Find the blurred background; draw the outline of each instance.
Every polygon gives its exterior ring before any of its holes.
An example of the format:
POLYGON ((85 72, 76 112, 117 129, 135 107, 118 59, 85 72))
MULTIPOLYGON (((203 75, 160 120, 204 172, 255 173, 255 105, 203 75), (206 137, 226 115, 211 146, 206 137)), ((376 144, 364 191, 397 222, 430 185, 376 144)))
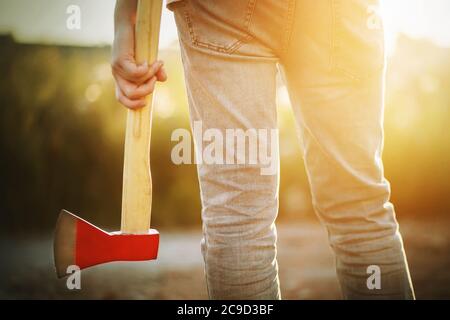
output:
MULTIPOLYGON (((169 10, 164 10, 160 57, 164 60, 170 80, 157 88, 151 154, 154 193, 152 223, 162 233, 160 257, 157 261, 133 264, 118 263, 83 271, 81 291, 69 291, 64 280, 56 280, 52 264, 52 233, 59 210, 64 208, 108 230, 119 229, 120 218, 125 110, 115 100, 113 83, 109 63, 113 29, 114 0, 0 0, 0 279, 0 298, 12 299, 21 298, 41 299, 50 298, 135 298, 139 299, 206 298, 200 249, 200 205, 195 165, 175 166, 169 157, 174 143, 170 141, 172 130, 189 127, 186 96, 175 25, 169 10), (70 30, 66 27, 67 7, 76 4, 81 10, 81 30, 70 30)), ((384 155, 386 175, 392 186, 392 197, 403 234, 417 297, 423 299, 450 299, 450 291, 450 63, 450 2, 446 0, 383 0, 388 50, 387 101, 385 117, 386 137, 384 155)), ((309 190, 286 90, 280 81, 278 92, 281 159, 280 211, 278 220, 280 277, 283 297, 289 299, 339 299, 340 295, 326 233, 317 220, 312 209, 309 190)))

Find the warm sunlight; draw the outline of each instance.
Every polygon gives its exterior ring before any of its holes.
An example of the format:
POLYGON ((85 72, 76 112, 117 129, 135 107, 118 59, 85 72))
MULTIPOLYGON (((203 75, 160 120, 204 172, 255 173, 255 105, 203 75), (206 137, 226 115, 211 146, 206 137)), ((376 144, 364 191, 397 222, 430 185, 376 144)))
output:
MULTIPOLYGON (((218 291, 230 291, 238 299, 251 299, 255 292, 269 288, 268 299, 278 295, 287 300, 384 299, 412 298, 412 286, 418 299, 450 299, 450 43, 450 0, 381 0, 380 15, 372 0, 181 0, 188 4, 176 8, 183 42, 179 44, 172 12, 163 10, 159 59, 164 61, 165 76, 157 62, 145 77, 129 65, 135 52, 132 16, 136 8, 132 0, 120 0, 117 28, 121 36, 112 48, 115 0, 0 0, 0 163, 1 190, 0 257, 0 300, 31 299, 159 300, 172 299, 216 299, 218 291), (157 261, 136 262, 148 257, 147 243, 137 246, 128 239, 148 238, 149 211, 152 227, 162 233, 157 261), (132 211, 146 218, 136 235, 122 229, 121 220, 132 211), (151 93, 155 74, 158 81, 152 100, 140 111, 128 111, 124 106, 151 93), (246 41, 235 27, 245 16, 255 40, 246 41), (272 56, 273 52, 284 52, 283 68, 288 90, 272 56), (379 15, 384 16, 387 58, 383 57, 379 15), (107 257, 111 264, 80 271, 94 262, 104 262, 107 257), (69 24, 68 8, 77 12, 76 23, 69 24), (285 30, 291 14, 292 32, 285 30), (137 204, 135 210, 128 210, 127 202, 137 204)), ((138 26, 144 26, 152 16, 150 27, 138 28, 139 48, 149 48, 145 40, 156 38, 161 0, 140 0, 138 26)))
MULTIPOLYGON (((0 33, 11 32, 20 40, 28 42, 52 42, 68 44, 94 45, 111 43, 113 36, 113 11, 115 1, 105 0, 90 1, 86 0, 61 1, 43 0, 31 2, 27 0, 2 0, 0 4, 0 33), (69 4, 78 4, 82 14, 82 30, 72 31, 65 29, 66 9, 69 4), (33 28, 29 28, 29 24, 23 21, 33 21, 33 28)), ((382 0, 383 10, 387 32, 388 49, 392 52, 396 35, 400 32, 405 33, 413 37, 426 37, 431 39, 439 45, 450 46, 450 21, 447 16, 450 8, 450 1, 444 0, 382 0)), ((176 29, 171 12, 164 9, 161 32, 161 47, 165 48, 175 41, 177 37, 176 29)))
POLYGON ((425 37, 429 38, 438 44, 444 46, 450 46, 450 23, 448 17, 448 13, 450 9, 450 2, 446 0, 435 0, 431 1, 419 0, 382 0, 382 13, 384 17, 387 34, 387 40, 392 44, 394 39, 398 33, 404 33, 417 38, 425 37))

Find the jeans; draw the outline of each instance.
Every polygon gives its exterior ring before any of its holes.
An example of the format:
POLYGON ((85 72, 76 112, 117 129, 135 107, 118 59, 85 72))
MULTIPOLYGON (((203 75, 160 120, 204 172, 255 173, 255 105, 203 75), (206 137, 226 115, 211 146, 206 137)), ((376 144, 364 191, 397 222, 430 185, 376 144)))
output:
MULTIPOLYGON (((384 177, 382 159, 385 60, 383 26, 376 12, 378 2, 373 0, 184 0, 170 5, 174 13, 179 35, 192 123, 201 121, 204 130, 212 128, 222 131, 229 129, 277 129, 276 94, 276 74, 280 71, 287 87, 297 123, 315 211, 327 229, 330 243, 336 257, 336 268, 343 296, 347 299, 413 299, 414 295, 400 233, 393 206, 390 202, 390 184, 384 177), (380 269, 380 285, 375 289, 368 286, 369 270, 374 265, 380 269)), ((262 175, 258 165, 242 164, 212 164, 202 163, 197 166, 201 195, 203 230, 202 248, 208 292, 211 299, 281 299, 276 254, 279 174, 262 175)), ((208 144, 197 135, 194 140, 197 149, 208 144)))

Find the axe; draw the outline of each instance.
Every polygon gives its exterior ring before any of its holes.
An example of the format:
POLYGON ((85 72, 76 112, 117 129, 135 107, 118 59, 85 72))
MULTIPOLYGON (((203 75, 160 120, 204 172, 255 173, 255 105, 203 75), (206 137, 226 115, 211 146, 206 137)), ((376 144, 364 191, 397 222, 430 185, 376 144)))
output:
MULTIPOLYGON (((65 210, 61 211, 57 221, 54 240, 54 261, 57 274, 60 278, 66 276, 67 268, 72 265, 76 265, 81 269, 108 262, 119 261, 143 261, 157 258, 159 242, 159 234, 157 230, 150 228, 152 197, 152 186, 150 168, 150 145, 152 108, 153 94, 147 97, 147 106, 138 110, 128 110, 125 141, 122 202, 121 221, 121 231, 112 233, 104 231, 90 223, 65 210)), ((162 5, 162 0, 138 0, 135 40, 135 59, 138 64, 155 61, 157 57, 162 5)))

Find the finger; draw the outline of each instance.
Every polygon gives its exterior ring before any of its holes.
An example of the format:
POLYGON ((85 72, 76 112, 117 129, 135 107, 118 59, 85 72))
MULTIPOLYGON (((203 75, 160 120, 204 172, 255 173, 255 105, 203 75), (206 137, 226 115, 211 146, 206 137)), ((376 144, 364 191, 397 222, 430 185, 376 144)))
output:
POLYGON ((149 70, 149 67, 147 63, 141 64, 142 65, 138 65, 132 60, 128 59, 124 59, 120 62, 119 67, 120 65, 119 71, 122 76, 126 79, 130 81, 135 81, 140 79, 144 77, 148 74, 149 70))
POLYGON ((135 100, 139 99, 144 98, 148 95, 154 91, 155 85, 157 80, 155 76, 149 80, 145 83, 139 86, 124 79, 119 76, 116 76, 116 82, 118 86, 124 95, 131 100, 135 100))
POLYGON ((161 61, 155 61, 151 66, 147 67, 147 71, 145 74, 138 77, 132 75, 128 73, 124 70, 118 70, 118 73, 124 78, 129 81, 139 85, 146 82, 155 76, 162 67, 164 63, 161 61))
POLYGON ((157 61, 155 61, 150 67, 149 74, 153 75, 152 76, 152 77, 156 75, 163 67, 164 66, 164 62, 159 60, 157 61))
POLYGON ((116 97, 119 102, 124 106, 127 108, 135 110, 146 106, 146 102, 145 99, 136 100, 132 100, 125 96, 123 92, 121 91, 119 87, 117 87, 116 90, 116 97))
POLYGON ((149 68, 147 74, 137 81, 136 82, 137 84, 141 84, 148 81, 149 80, 157 75, 159 71, 164 66, 164 62, 160 61, 155 61, 149 68))
POLYGON ((166 81, 168 77, 167 78, 167 74, 164 67, 161 67, 156 74, 157 80, 161 82, 165 82, 166 81))
POLYGON ((155 61, 149 68, 147 73, 143 76, 138 79, 132 81, 139 85, 144 83, 148 81, 152 78, 156 76, 160 69, 163 67, 164 63, 161 61, 155 61))
POLYGON ((158 78, 154 77, 150 79, 150 80, 143 84, 137 87, 129 94, 127 94, 127 97, 133 100, 139 99, 143 99, 154 91, 157 79, 158 78))
POLYGON ((116 81, 116 83, 122 92, 126 96, 130 98, 131 94, 136 90, 137 86, 137 85, 125 79, 118 75, 115 75, 114 77, 116 81))

